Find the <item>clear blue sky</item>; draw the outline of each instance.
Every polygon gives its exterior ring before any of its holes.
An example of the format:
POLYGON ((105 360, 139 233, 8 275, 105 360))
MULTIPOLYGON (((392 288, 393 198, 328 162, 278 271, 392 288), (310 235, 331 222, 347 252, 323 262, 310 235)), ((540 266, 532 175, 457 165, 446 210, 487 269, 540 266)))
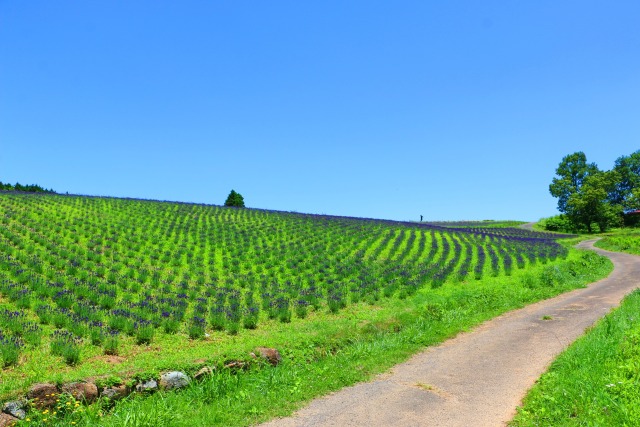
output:
POLYGON ((563 155, 581 150, 603 169, 610 169, 617 157, 640 150, 640 2, 636 1, 305 1, 134 1, 0 0, 0 182, 36 183, 63 192, 222 204, 231 188, 241 193, 249 207, 380 218, 445 220, 468 219, 536 219, 556 213, 556 200, 548 194, 548 186, 563 155))

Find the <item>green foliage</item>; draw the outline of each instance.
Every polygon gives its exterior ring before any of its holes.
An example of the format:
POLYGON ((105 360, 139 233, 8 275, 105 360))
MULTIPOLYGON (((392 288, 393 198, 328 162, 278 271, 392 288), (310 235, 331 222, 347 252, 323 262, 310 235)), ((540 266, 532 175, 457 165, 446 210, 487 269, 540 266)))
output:
POLYGON ((623 206, 625 210, 640 209, 640 149, 628 156, 622 156, 617 159, 615 163, 614 170, 618 175, 618 179, 615 188, 611 193, 610 198, 612 203, 623 206))
POLYGON ((582 152, 576 152, 564 157, 556 170, 557 177, 553 178, 552 182, 549 187, 551 195, 558 198, 558 210, 563 213, 567 211, 567 205, 571 196, 576 193, 579 192, 585 179, 589 176, 599 171, 595 163, 587 163, 586 155, 582 152))
POLYGON ((224 206, 231 207, 245 207, 244 200, 243 196, 233 190, 231 190, 224 204, 224 206))
POLYGON ((27 185, 21 185, 19 182, 14 185, 8 183, 4 183, 0 182, 0 191, 16 191, 20 192, 41 193, 55 193, 55 191, 51 189, 48 190, 38 185, 33 184, 27 185))
POLYGON ((2 362, 2 366, 6 367, 17 364, 20 356, 23 345, 23 341, 14 336, 4 336, 0 330, 0 359, 2 362))
POLYGON ((50 346, 51 346, 51 354, 58 356, 62 356, 65 361, 68 365, 76 365, 80 360, 80 346, 82 340, 71 333, 67 331, 62 331, 58 330, 52 334, 50 346))
POLYGON ((617 159, 614 169, 610 171, 599 171, 595 163, 587 163, 586 156, 583 152, 578 152, 565 156, 556 170, 556 175, 549 187, 549 191, 553 196, 558 198, 558 210, 566 215, 566 219, 570 222, 571 228, 557 221, 550 221, 550 229, 571 229, 575 230, 586 229, 590 234, 593 230, 594 223, 602 233, 610 228, 620 226, 631 218, 626 218, 622 215, 625 210, 636 209, 640 208, 640 150, 629 156, 623 156, 617 159))
POLYGON ((554 361, 548 372, 544 374, 528 394, 511 425, 516 426, 545 425, 552 426, 566 425, 585 426, 625 426, 637 425, 640 418, 640 394, 638 390, 640 379, 640 291, 635 291, 624 299, 620 307, 598 322, 596 326, 573 344, 554 361))
POLYGON ((604 232, 612 226, 619 226, 621 223, 622 207, 618 205, 614 205, 609 202, 608 196, 615 186, 618 178, 617 172, 612 171, 594 173, 585 178, 582 186, 579 191, 572 193, 569 197, 566 203, 566 212, 567 216, 572 223, 581 225, 587 228, 588 232, 592 233, 592 224, 595 223, 599 226, 600 232, 604 232))
MULTIPOLYGON (((296 214, 145 201, 4 193, 0 195, 0 294, 10 313, 4 316, 0 307, 0 328, 13 336, 28 322, 42 319, 43 343, 25 346, 16 365, 1 372, 0 398, 29 386, 34 379, 59 381, 94 376, 175 369, 176 360, 189 366, 203 359, 219 365, 234 355, 245 356, 259 345, 289 350, 297 362, 323 360, 354 344, 352 354, 384 352, 376 341, 365 341, 362 325, 372 323, 368 337, 401 333, 416 322, 416 309, 431 298, 443 297, 446 301, 436 336, 429 324, 416 325, 402 340, 387 336, 397 352, 407 354, 407 342, 425 344, 510 307, 555 294, 571 286, 569 281, 543 287, 539 278, 542 267, 560 264, 576 256, 551 239, 557 236, 518 229, 451 229, 422 224, 296 214), (63 358, 48 351, 54 326, 83 333, 86 338, 77 342, 82 358, 71 368, 63 358), (188 326, 197 317, 204 320, 205 337, 190 340, 188 326), (24 292, 31 295, 32 305, 21 312, 15 308, 24 292), (154 332, 151 347, 141 338, 141 325, 154 332), (119 354, 118 363, 103 363, 102 351, 119 354), (525 270, 533 277, 525 287, 519 283, 525 270)), ((327 389, 344 383, 338 374, 329 379, 327 389)), ((299 397, 305 385, 286 384, 299 397)), ((362 378, 363 374, 355 371, 350 378, 362 378)))
POLYGON ((549 231, 558 232, 573 233, 579 231, 566 215, 562 214, 547 218, 544 218, 539 221, 540 226, 545 230, 549 231))
POLYGON ((558 270, 567 278, 552 287, 540 286, 542 266, 515 272, 513 277, 476 282, 462 287, 446 285, 435 291, 420 293, 405 301, 395 300, 385 316, 365 306, 362 312, 353 312, 347 319, 333 318, 327 323, 316 323, 303 332, 304 325, 283 324, 286 345, 280 346, 284 361, 277 367, 257 363, 247 371, 233 372, 227 369, 217 369, 201 382, 195 382, 178 393, 162 392, 142 397, 134 395, 115 404, 108 412, 98 404, 88 407, 83 415, 71 414, 49 419, 51 425, 59 426, 78 425, 122 426, 127 425, 160 425, 173 427, 198 425, 219 426, 235 426, 256 425, 276 416, 286 416, 313 398, 372 377, 407 359, 412 353, 423 350, 425 346, 440 342, 491 317, 533 301, 555 295, 606 275, 612 269, 609 261, 589 252, 572 252, 566 261, 560 261, 558 270), (525 286, 521 279, 529 276, 531 287, 525 286))
POLYGON ((623 232, 608 236, 596 242, 595 246, 612 251, 624 252, 637 255, 640 255, 640 231, 632 231, 630 232, 623 232))

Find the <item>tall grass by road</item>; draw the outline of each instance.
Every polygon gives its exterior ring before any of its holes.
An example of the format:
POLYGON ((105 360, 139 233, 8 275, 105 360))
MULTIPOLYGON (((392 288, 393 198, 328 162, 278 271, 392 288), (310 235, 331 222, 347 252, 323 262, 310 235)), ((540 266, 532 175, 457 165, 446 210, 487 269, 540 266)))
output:
POLYGON ((527 396, 511 426, 517 427, 532 426, 640 426, 640 290, 636 290, 625 298, 621 306, 599 321, 592 330, 573 344, 553 362, 548 372, 544 374, 527 396))

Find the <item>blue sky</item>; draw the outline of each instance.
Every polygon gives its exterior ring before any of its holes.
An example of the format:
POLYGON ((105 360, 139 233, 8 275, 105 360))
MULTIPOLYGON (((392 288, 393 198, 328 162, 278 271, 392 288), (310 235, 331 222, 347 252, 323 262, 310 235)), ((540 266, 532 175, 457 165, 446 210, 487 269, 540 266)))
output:
POLYGON ((38 1, 0 0, 0 182, 36 183, 63 192, 222 204, 231 188, 241 193, 249 207, 292 211, 406 220, 511 219, 533 220, 556 213, 556 200, 549 195, 548 186, 563 155, 582 150, 603 169, 611 168, 616 158, 640 150, 640 3, 636 1, 448 1, 130 1, 38 1))

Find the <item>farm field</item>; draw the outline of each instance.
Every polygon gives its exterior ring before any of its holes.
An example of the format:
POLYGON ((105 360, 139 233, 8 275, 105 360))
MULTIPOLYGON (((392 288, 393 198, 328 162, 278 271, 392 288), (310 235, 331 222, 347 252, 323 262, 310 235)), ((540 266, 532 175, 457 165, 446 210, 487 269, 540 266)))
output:
POLYGON ((509 227, 514 228, 526 223, 522 221, 508 220, 485 220, 483 221, 428 221, 427 223, 432 225, 448 227, 449 228, 465 228, 469 229, 480 228, 505 228, 509 227))
MULTIPOLYGON (((291 409, 310 397, 368 377, 419 349, 509 309, 583 285, 607 274, 611 266, 592 253, 581 253, 556 242, 561 236, 512 228, 484 228, 474 223, 455 228, 439 225, 300 214, 188 204, 121 199, 0 193, 0 352, 3 364, 0 400, 17 396, 33 383, 45 381, 61 382, 105 375, 125 379, 180 368, 192 373, 205 363, 221 366, 228 360, 244 360, 257 345, 281 348, 284 367, 258 369, 242 375, 219 373, 208 383, 169 397, 132 398, 115 407, 100 423, 107 425, 125 425, 121 414, 157 414, 156 422, 172 425, 190 425, 173 412, 154 412, 145 405, 166 405, 173 398, 177 407, 210 387, 209 405, 199 410, 221 425, 244 425, 291 409), (287 393, 264 393, 264 378, 287 389, 287 393), (336 362, 351 371, 336 370, 336 362), (319 371, 326 381, 318 382, 319 371)), ((97 412, 79 417, 76 422, 95 426, 97 412)))

